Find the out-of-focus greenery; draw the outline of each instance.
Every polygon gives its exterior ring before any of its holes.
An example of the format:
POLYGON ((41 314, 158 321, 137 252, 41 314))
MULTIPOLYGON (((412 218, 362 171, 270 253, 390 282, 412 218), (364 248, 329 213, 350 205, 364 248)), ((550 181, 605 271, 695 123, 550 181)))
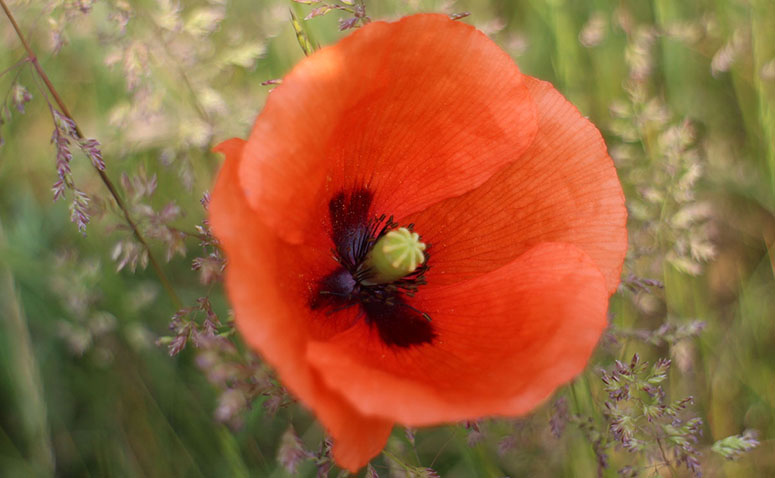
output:
MULTIPOLYGON (((627 279, 611 305, 613 327, 583 376, 557 393, 557 398, 526 418, 394 433, 387 454, 373 462, 379 476, 408 476, 408 467, 430 467, 444 477, 497 476, 596 476, 603 451, 608 462, 601 475, 614 476, 627 465, 641 476, 690 476, 688 468, 647 451, 626 451, 613 440, 604 403, 609 400, 599 369, 615 370, 614 358, 627 363, 636 351, 644 361, 672 358, 672 368, 655 372, 670 401, 693 396, 684 419, 701 418, 698 456, 705 476, 775 476, 775 4, 770 0, 593 0, 461 1, 373 0, 366 5, 371 19, 393 18, 419 11, 472 12, 464 21, 477 25, 513 56, 525 73, 550 81, 599 126, 618 165, 630 208, 631 251, 623 274, 627 279), (757 430, 760 446, 732 461, 752 444, 750 430, 757 430)), ((239 391, 223 394, 211 362, 191 345, 173 359, 155 340, 163 335, 176 308, 144 261, 89 161, 74 146, 73 178, 95 205, 85 238, 69 220, 68 199, 52 203, 51 186, 56 179, 50 99, 28 62, 12 69, 26 55, 6 18, 0 14, 0 92, 12 113, 0 130, 5 142, 0 151, 0 476, 287 476, 289 446, 318 447, 323 433, 301 406, 283 407, 272 417, 260 398, 245 408, 239 391), (23 115, 12 103, 24 96, 19 84, 34 96, 23 115), (290 422, 301 443, 287 430, 290 422)), ((46 71, 86 136, 101 141, 109 177, 118 185, 145 233, 184 305, 208 295, 222 321, 229 315, 219 285, 202 285, 191 259, 207 255, 192 235, 205 214, 198 201, 211 184, 221 159, 208 151, 219 140, 246 134, 270 87, 260 83, 280 77, 303 56, 289 19, 289 8, 302 19, 312 8, 287 1, 13 1, 8 3, 46 71), (158 184, 152 195, 144 189, 155 175, 158 184)), ((339 39, 337 12, 301 22, 312 43, 327 44, 339 39)), ((308 459, 296 473, 313 477, 316 466, 308 459)), ((646 417, 649 409, 616 412, 646 417)))

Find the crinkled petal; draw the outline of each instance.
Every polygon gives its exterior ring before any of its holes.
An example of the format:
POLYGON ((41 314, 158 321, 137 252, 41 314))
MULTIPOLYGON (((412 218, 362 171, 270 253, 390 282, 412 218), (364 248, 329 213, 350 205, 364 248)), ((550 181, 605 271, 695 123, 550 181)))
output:
POLYGON ((536 131, 535 109, 522 74, 508 55, 477 29, 442 15, 425 14, 407 17, 393 23, 373 22, 330 47, 324 48, 300 62, 270 94, 247 142, 239 177, 251 207, 257 211, 264 222, 286 240, 296 243, 312 240, 322 232, 329 200, 337 193, 366 188, 374 194, 372 213, 402 217, 448 197, 460 195, 478 186, 527 149, 536 131))
POLYGON ((306 360, 306 347, 310 336, 323 334, 319 318, 313 315, 304 299, 311 293, 306 291, 311 276, 318 277, 331 260, 327 253, 310 247, 290 245, 279 239, 256 217, 256 213, 248 206, 238 180, 239 164, 245 141, 233 139, 220 144, 215 150, 224 153, 227 158, 218 177, 209 207, 211 226, 227 257, 226 286, 235 315, 236 323, 246 342, 259 352, 275 369, 286 387, 313 410, 334 439, 334 453, 341 466, 354 471, 363 466, 383 448, 392 427, 392 421, 364 416, 336 391, 325 385, 306 360), (317 323, 317 330, 309 321, 317 323))
POLYGON ((486 273, 507 263, 536 244, 543 242, 563 242, 575 244, 589 255, 605 276, 608 291, 611 295, 617 288, 627 247, 626 212, 623 193, 613 164, 599 131, 549 83, 527 77, 528 86, 536 104, 538 115, 538 131, 529 149, 479 188, 459 197, 440 202, 419 213, 403 219, 402 223, 413 222, 425 241, 432 245, 428 282, 435 285, 455 282, 486 273))
POLYGON ((346 397, 361 413, 379 416, 408 425, 426 425, 493 415, 516 415, 526 413, 548 397, 556 387, 570 380, 583 370, 607 322, 607 291, 604 278, 590 258, 574 245, 546 243, 534 247, 504 267, 464 282, 422 290, 411 305, 430 314, 437 338, 430 344, 405 348, 385 346, 374 329, 364 324, 351 328, 327 341, 315 341, 308 346, 307 356, 326 384, 346 397))

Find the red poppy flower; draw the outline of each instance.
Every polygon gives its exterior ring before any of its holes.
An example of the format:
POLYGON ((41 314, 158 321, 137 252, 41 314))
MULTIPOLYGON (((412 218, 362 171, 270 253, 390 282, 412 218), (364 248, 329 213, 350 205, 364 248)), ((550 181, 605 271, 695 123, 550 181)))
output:
POLYGON ((247 141, 232 139, 215 148, 227 156, 212 195, 209 219, 229 261, 225 284, 242 336, 274 366, 286 387, 313 411, 334 439, 334 457, 340 465, 355 472, 382 449, 394 423, 417 426, 488 416, 525 414, 583 369, 606 323, 607 301, 618 285, 626 244, 624 197, 600 133, 549 84, 521 74, 507 54, 474 28, 440 15, 415 15, 393 23, 375 22, 301 61, 270 95, 247 141), (399 257, 377 257, 395 249, 382 240, 410 243, 408 268, 399 257), (384 270, 394 266, 402 270, 397 276, 384 270))

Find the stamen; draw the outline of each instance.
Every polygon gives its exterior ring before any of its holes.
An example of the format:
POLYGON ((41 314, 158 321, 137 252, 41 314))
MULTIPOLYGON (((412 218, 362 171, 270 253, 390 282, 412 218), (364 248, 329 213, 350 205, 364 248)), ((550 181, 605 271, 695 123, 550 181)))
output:
POLYGON ((370 216, 373 193, 364 188, 335 194, 329 202, 331 237, 335 246, 331 254, 339 267, 321 279, 314 290, 309 304, 311 309, 324 308, 326 315, 333 315, 356 306, 358 311, 345 326, 337 319, 337 327, 348 328, 362 319, 377 329, 383 342, 390 347, 409 347, 432 342, 436 336, 430 316, 407 302, 418 290, 419 286, 426 284, 425 274, 428 270, 430 245, 422 243, 412 224, 399 228, 392 216, 382 215, 370 216))

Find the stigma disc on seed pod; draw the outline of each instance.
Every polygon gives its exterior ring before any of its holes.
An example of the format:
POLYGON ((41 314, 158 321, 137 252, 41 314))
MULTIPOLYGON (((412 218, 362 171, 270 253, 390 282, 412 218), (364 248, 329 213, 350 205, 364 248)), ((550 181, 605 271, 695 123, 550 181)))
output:
POLYGON ((368 282, 377 284, 394 282, 414 272, 425 260, 425 254, 426 244, 420 241, 419 234, 403 227, 388 232, 379 239, 373 247, 367 259, 367 263, 373 274, 369 277, 368 282))

